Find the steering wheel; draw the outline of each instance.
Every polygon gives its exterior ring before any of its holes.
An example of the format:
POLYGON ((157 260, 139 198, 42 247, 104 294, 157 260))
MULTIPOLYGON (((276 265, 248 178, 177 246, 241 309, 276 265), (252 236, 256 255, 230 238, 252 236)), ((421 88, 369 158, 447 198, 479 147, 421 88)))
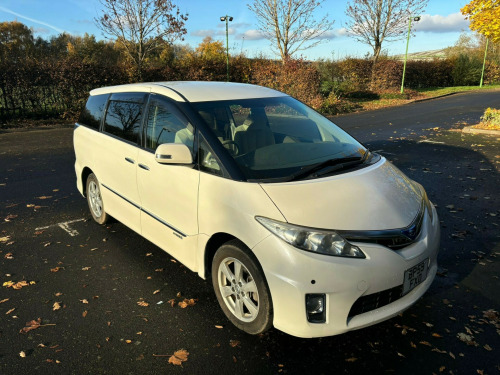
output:
POLYGON ((229 152, 233 155, 238 155, 240 150, 238 145, 235 141, 231 140, 224 140, 226 141, 222 141, 223 146, 227 148, 229 152), (230 147, 227 147, 228 146, 230 147))

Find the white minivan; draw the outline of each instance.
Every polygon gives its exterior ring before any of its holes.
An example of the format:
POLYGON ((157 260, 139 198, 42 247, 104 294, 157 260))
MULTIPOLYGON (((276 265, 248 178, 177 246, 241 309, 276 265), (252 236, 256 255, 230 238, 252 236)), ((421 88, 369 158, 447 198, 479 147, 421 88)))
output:
POLYGON ((214 82, 159 82, 106 87, 93 90, 74 130, 75 166, 78 190, 86 197, 93 219, 101 225, 111 216, 169 253, 203 278, 211 278, 216 296, 223 311, 233 324, 252 335, 264 332, 272 326, 289 334, 300 337, 319 337, 339 334, 383 321, 405 310, 419 299, 431 285, 436 273, 440 234, 438 217, 422 186, 408 178, 383 157, 369 150, 327 119, 297 100, 283 93, 255 85, 214 82))

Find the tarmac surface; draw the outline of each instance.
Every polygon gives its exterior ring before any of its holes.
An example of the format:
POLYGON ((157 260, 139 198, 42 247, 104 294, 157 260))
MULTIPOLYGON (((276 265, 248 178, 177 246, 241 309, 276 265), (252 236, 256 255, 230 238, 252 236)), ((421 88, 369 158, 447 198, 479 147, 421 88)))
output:
POLYGON ((102 227, 92 222, 86 201, 76 190, 73 165, 72 128, 59 128, 0 132, 0 283, 0 313, 0 374, 157 374, 164 373, 223 374, 384 373, 407 374, 498 374, 500 370, 500 226, 500 136, 465 134, 459 129, 478 122, 485 107, 499 107, 500 95, 498 91, 454 95, 444 98, 387 109, 335 117, 334 121, 370 148, 385 156, 411 178, 421 183, 436 206, 441 222, 442 236, 438 275, 430 289, 416 304, 399 316, 374 326, 342 335, 318 339, 298 339, 274 329, 260 336, 250 336, 233 327, 220 310, 210 283, 201 279, 170 256, 117 221, 102 227), (181 367, 168 363, 169 357, 179 349, 186 349, 190 354, 181 367), (185 299, 196 299, 195 305, 182 308, 177 304, 185 299), (8 287, 9 282, 26 281, 26 286, 8 287), (138 305, 143 300, 148 306, 138 305))

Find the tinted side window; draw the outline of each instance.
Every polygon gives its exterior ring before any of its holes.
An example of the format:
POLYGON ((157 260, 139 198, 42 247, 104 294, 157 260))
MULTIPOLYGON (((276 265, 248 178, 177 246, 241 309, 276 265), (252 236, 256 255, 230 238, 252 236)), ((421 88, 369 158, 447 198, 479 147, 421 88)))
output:
POLYGON ((180 114, 174 105, 165 101, 157 99, 151 99, 150 103, 145 131, 145 147, 150 149, 155 150, 158 145, 165 143, 185 143, 192 151, 194 138, 193 132, 194 128, 180 114))
POLYGON ((143 103, 111 100, 109 104, 105 120, 104 129, 106 132, 126 140, 133 142, 137 142, 140 129, 141 117, 143 103))
POLYGON ((224 176, 224 173, 218 161, 215 157, 205 140, 200 136, 200 143, 198 156, 200 161, 198 161, 200 170, 206 172, 219 176, 224 176))
POLYGON ((109 96, 107 93, 103 95, 98 95, 90 96, 87 102, 85 107, 81 113, 77 123, 87 126, 94 129, 99 130, 100 125, 106 104, 107 100, 109 96))

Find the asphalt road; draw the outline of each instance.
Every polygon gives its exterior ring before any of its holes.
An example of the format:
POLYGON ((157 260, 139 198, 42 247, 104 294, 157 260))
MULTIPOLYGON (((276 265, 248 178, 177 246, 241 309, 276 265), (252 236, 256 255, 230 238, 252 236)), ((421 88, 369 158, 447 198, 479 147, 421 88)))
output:
POLYGON ((0 289, 0 374, 70 373, 79 374, 195 373, 200 374, 252 373, 325 374, 335 373, 458 374, 494 374, 500 372, 500 284, 499 280, 500 232, 500 137, 463 134, 458 130, 466 122, 475 123, 487 106, 500 107, 500 92, 458 94, 457 95, 395 108, 336 117, 334 121, 367 145, 385 156, 412 178, 423 184, 437 208, 442 224, 442 247, 439 257, 439 275, 426 295, 402 315, 372 327, 338 336, 319 339, 298 339, 275 330, 259 336, 250 336, 234 328, 220 311, 209 282, 202 280, 171 257, 118 222, 101 227, 91 221, 85 201, 76 190, 73 166, 72 129, 64 128, 0 133, 0 282, 35 282, 18 290, 3 285, 0 289), (168 355, 185 348, 190 354, 182 368, 168 363, 168 355), (24 333, 19 333, 26 323, 40 318, 42 326, 24 333), (177 305, 185 298, 196 298, 196 304, 183 309, 177 305), (144 300, 149 306, 137 305, 144 300))

